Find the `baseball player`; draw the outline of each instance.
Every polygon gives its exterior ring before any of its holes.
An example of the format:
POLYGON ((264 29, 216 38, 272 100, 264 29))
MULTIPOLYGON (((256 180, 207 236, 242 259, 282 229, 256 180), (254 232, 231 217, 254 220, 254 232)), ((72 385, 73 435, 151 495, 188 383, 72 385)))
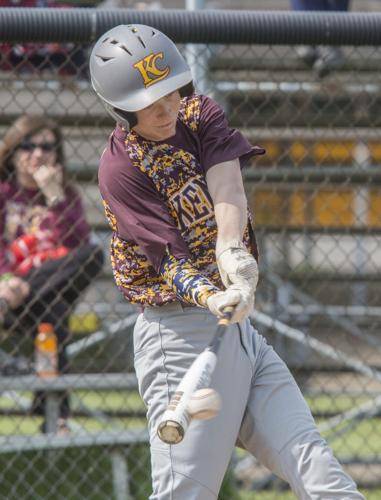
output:
POLYGON ((238 131, 230 128, 219 105, 208 97, 195 94, 190 69, 172 41, 155 28, 143 25, 120 25, 105 33, 94 46, 90 59, 92 85, 109 113, 117 123, 100 160, 99 184, 107 218, 112 228, 111 259, 116 284, 129 302, 142 306, 134 331, 134 358, 140 393, 146 405, 150 436, 153 491, 150 500, 217 500, 221 483, 236 443, 256 456, 261 463, 289 483, 299 499, 363 499, 352 480, 347 476, 318 432, 310 411, 289 370, 262 336, 253 329, 247 317, 254 308, 254 295, 258 279, 257 250, 240 169, 253 156, 265 153, 262 148, 250 145, 238 131), (221 394, 222 406, 219 416, 209 421, 193 421, 182 443, 172 446, 161 442, 157 436, 158 424, 176 387, 195 358, 207 345, 216 331, 217 320, 228 305, 235 308, 228 330, 223 339, 211 385, 221 394))

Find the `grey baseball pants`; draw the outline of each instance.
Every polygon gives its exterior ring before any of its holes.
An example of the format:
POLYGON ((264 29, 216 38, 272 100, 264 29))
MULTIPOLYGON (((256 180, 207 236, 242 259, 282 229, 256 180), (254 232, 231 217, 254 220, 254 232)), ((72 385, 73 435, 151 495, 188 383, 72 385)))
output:
POLYGON ((256 332, 248 321, 230 326, 224 337, 218 356, 218 362, 210 385, 221 394, 222 408, 217 417, 208 421, 193 421, 183 441, 179 444, 171 446, 160 441, 156 434, 158 423, 177 385, 194 359, 208 344, 216 330, 216 318, 207 311, 196 307, 182 307, 180 302, 157 308, 146 308, 137 320, 134 333, 135 367, 141 395, 146 405, 150 437, 153 490, 150 500, 212 500, 216 499, 235 444, 245 448, 274 473, 289 483, 297 498, 305 500, 335 500, 364 499, 351 479, 347 476, 318 431, 310 411, 294 379, 286 366, 261 335, 256 332))

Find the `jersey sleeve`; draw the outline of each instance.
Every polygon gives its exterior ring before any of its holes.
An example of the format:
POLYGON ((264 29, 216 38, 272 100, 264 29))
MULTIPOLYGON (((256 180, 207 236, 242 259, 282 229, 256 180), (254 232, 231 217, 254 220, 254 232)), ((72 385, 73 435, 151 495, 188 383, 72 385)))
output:
POLYGON ((229 127, 224 111, 216 102, 207 97, 203 96, 202 99, 198 132, 201 144, 201 163, 205 171, 217 164, 239 158, 242 168, 250 158, 256 155, 263 155, 266 151, 258 146, 252 146, 242 134, 238 130, 229 127))
POLYGON ((123 165, 117 163, 110 158, 110 154, 106 152, 102 156, 99 174, 99 187, 106 210, 106 214, 114 230, 119 238, 139 245, 140 250, 147 258, 155 270, 159 274, 160 266, 167 249, 177 258, 190 258, 190 253, 179 231, 164 202, 148 178, 138 170, 130 166, 125 155, 123 165))
POLYGON ((168 284, 173 290, 179 300, 187 304, 196 305, 203 307, 207 307, 207 299, 220 290, 216 286, 211 283, 209 279, 198 271, 189 260, 185 259, 178 260, 168 253, 164 257, 161 265, 160 272, 168 284))

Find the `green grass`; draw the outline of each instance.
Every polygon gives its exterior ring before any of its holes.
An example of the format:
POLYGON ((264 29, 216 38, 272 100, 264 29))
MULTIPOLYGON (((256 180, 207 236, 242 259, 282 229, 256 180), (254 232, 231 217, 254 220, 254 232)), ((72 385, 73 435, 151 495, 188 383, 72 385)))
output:
MULTIPOLYGON (((52 452, 30 452, 15 454, 0 455, 0 481, 2 492, 2 498, 9 500, 34 500, 39 497, 48 500, 56 500, 60 498, 71 500, 113 500, 110 458, 111 448, 68 449, 52 452)), ((381 448, 381 422, 379 418, 357 422, 342 433, 328 439, 329 443, 338 457, 356 456, 362 458, 369 458, 379 456, 381 448)), ((137 391, 73 391, 72 406, 76 408, 79 402, 94 411, 114 411, 129 410, 132 415, 136 412, 143 414, 145 410, 137 391)), ((149 497, 150 485, 150 468, 148 446, 132 446, 127 453, 132 492, 134 500, 144 500, 149 497)), ((258 492, 238 490, 227 474, 219 500, 288 500, 295 499, 294 495, 287 491, 264 491, 258 492)), ((126 428, 146 426, 145 417, 112 417, 109 422, 102 422, 99 418, 75 417, 70 420, 90 432, 96 433, 114 426, 126 428)), ((0 431, 1 435, 22 434, 32 435, 38 433, 42 421, 41 417, 29 416, 5 416, 0 416, 0 431)), ((341 412, 357 406, 366 401, 366 398, 351 398, 344 395, 333 399, 326 396, 310 398, 309 403, 314 412, 336 411, 341 412)), ((0 399, 0 407, 4 410, 17 407, 15 402, 3 396, 0 399)), ((378 500, 381 496, 381 489, 362 492, 368 500, 378 500)), ((32 392, 18 393, 25 401, 32 399, 32 392)), ((243 456, 245 452, 237 450, 238 455, 243 456)))
MULTIPOLYGON (((128 409, 132 412, 145 411, 144 405, 137 391, 129 391, 129 392, 110 390, 111 391, 91 391, 77 390, 70 393, 74 396, 73 400, 80 400, 85 405, 94 410, 124 410, 128 409)), ((10 408, 14 408, 18 405, 11 398, 0 396, 0 407, 3 409, 10 408)), ((18 393, 19 398, 31 401, 33 396, 32 392, 24 391, 18 393)))
MULTIPOLYGON (((135 413, 145 414, 145 410, 144 405, 139 395, 136 391, 127 392, 117 391, 72 391, 72 405, 73 409, 79 407, 79 403, 86 406, 89 410, 96 411, 119 411, 126 410, 130 411, 132 415, 135 413)), ((103 430, 112 426, 124 428, 133 428, 146 426, 146 422, 145 417, 132 417, 110 417, 106 422, 96 418, 86 417, 76 417, 70 419, 72 423, 77 424, 90 432, 97 432, 103 430)), ((42 422, 42 418, 28 415, 22 416, 9 416, 5 415, 0 417, 0 435, 21 434, 33 434, 37 433, 42 422)), ((0 407, 4 410, 15 408, 18 406, 10 398, 0 397, 0 407)), ((31 401, 33 396, 31 392, 23 392, 18 395, 25 401, 31 401)))
MULTIPOLYGON (((281 492, 268 491, 264 492, 241 492, 238 497, 238 500, 295 500, 296 496, 290 492, 281 492)), ((367 500, 379 500, 381 497, 381 489, 376 490, 361 490, 361 492, 367 500)))
POLYGON ((336 412, 343 412, 362 404, 368 401, 370 397, 358 397, 354 398, 344 394, 345 395, 341 395, 333 397, 328 395, 324 395, 313 397, 306 397, 306 400, 313 413, 336 412))
MULTIPOLYGON (((329 433, 325 435, 337 455, 342 456, 356 455, 362 457, 370 457, 378 454, 381 447, 381 419, 371 419, 358 422, 354 422, 352 427, 336 437, 329 433)), ((73 391, 72 405, 75 410, 79 402, 92 411, 122 411, 128 410, 132 415, 137 414, 144 415, 145 409, 140 397, 136 391, 79 391, 73 391)), ((129 417, 112 417, 106 422, 96 418, 84 417, 77 417, 70 419, 90 432, 95 432, 106 429, 111 425, 124 428, 133 428, 145 426, 146 422, 144 417, 133 416, 129 417)), ((0 434, 4 435, 15 434, 33 434, 38 433, 42 418, 27 415, 23 416, 5 416, 0 416, 0 434)), ((320 412, 330 410, 345 411, 364 402, 364 398, 355 399, 344 396, 335 398, 333 408, 332 399, 324 396, 314 398, 309 401, 312 409, 320 412)), ((2 396, 0 400, 0 405, 4 410, 16 407, 15 402, 2 396)), ((18 395, 25 400, 32 400, 32 392, 23 392, 18 395)))
POLYGON ((138 392, 132 391, 127 393, 119 391, 74 391, 73 393, 77 399, 81 400, 81 402, 90 408, 99 410, 103 409, 106 410, 125 410, 127 409, 132 412, 145 412, 144 404, 143 403, 138 392))
POLYGON ((42 423, 42 417, 26 417, 14 416, 12 417, 0 417, 0 435, 24 434, 31 435, 35 434, 40 432, 40 426, 42 423))
POLYGON ((355 454, 356 456, 361 457, 377 456, 380 454, 381 446, 381 421, 378 419, 372 419, 370 420, 365 420, 356 424, 351 430, 346 432, 340 437, 329 440, 330 444, 334 451, 339 456, 346 456, 355 454))
MULTIPOLYGON (((34 500, 38 499, 51 500, 63 499, 72 500, 113 500, 112 476, 110 456, 111 450, 107 448, 88 448, 83 450, 79 449, 68 449, 56 452, 29 452, 17 455, 13 454, 0 455, 1 498, 9 500, 34 500)), ((131 492, 135 500, 147 500, 149 493, 149 465, 148 446, 131 446, 128 458, 129 469, 132 479, 130 483, 131 492)))

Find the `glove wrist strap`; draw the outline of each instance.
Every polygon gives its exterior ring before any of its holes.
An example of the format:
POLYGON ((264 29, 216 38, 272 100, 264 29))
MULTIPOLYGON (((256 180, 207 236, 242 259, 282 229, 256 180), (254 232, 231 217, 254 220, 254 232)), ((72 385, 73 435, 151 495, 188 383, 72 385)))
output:
POLYGON ((219 243, 217 240, 216 248, 216 252, 217 260, 225 251, 233 249, 241 249, 246 251, 247 253, 247 248, 244 243, 240 240, 232 240, 228 241, 219 243))

